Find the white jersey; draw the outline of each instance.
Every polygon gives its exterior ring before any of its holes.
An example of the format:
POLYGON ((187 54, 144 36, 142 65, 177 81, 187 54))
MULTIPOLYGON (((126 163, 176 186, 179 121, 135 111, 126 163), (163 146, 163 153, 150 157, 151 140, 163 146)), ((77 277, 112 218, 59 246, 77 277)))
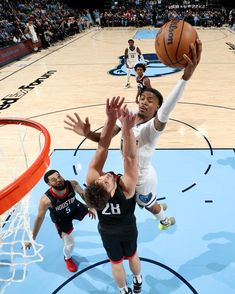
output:
MULTIPOLYGON (((137 142, 137 152, 138 170, 139 174, 138 179, 138 185, 139 185, 145 182, 145 180, 148 175, 148 173, 152 173, 153 166, 152 168, 151 162, 152 156, 155 149, 156 143, 162 132, 156 130, 154 126, 154 118, 152 118, 152 119, 146 122, 138 124, 133 127, 134 134, 137 142)), ((117 124, 121 129, 121 123, 118 119, 117 124)))
MULTIPOLYGON (((155 203, 156 199, 157 175, 156 171, 151 163, 152 156, 156 146, 156 144, 160 136, 163 131, 156 131, 154 124, 154 117, 152 119, 146 122, 138 124, 133 127, 134 134, 137 142, 137 149, 138 171, 138 181, 136 187, 136 200, 138 204, 142 207, 150 208, 155 203)), ((165 110, 173 105, 179 100, 183 92, 184 87, 186 83, 182 78, 167 98, 163 105, 165 110)), ((161 115, 164 120, 161 120, 162 122, 167 121, 168 117, 167 117, 162 114, 161 115)), ((117 126, 121 128, 121 122, 117 120, 117 126)), ((137 111, 134 112, 137 113, 137 111)))
POLYGON ((130 50, 129 46, 128 49, 128 58, 127 62, 130 67, 134 67, 138 62, 139 58, 138 55, 139 55, 137 51, 137 47, 134 47, 134 50, 130 50))
POLYGON ((32 39, 32 42, 37 43, 38 41, 37 35, 35 31, 34 26, 33 24, 27 24, 27 25, 31 39, 32 39))

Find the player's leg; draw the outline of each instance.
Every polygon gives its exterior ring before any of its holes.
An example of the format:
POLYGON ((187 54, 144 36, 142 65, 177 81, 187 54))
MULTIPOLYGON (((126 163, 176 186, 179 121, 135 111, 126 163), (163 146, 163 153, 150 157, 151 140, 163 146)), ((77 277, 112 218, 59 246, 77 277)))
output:
POLYGON ((127 82, 124 88, 126 88, 124 89, 130 88, 130 75, 131 69, 129 68, 127 68, 127 82))
POLYGON ((127 257, 129 261, 129 266, 131 271, 133 275, 133 293, 141 293, 142 283, 141 266, 139 257, 137 253, 137 230, 136 232, 136 236, 131 240, 127 242, 123 242, 123 248, 125 256, 127 256, 127 257))
POLYGON ((127 83, 124 88, 130 88, 130 79, 131 71, 134 67, 133 63, 132 65, 128 60, 127 62, 128 65, 127 70, 127 83))
POLYGON ((175 224, 175 219, 172 217, 167 217, 165 211, 167 209, 167 205, 165 203, 159 204, 157 203, 156 198, 156 197, 157 175, 153 167, 149 168, 147 175, 146 173, 145 175, 144 182, 142 182, 136 186, 136 201, 140 207, 144 207, 152 213, 156 218, 160 220, 159 229, 163 230, 166 229, 172 225, 175 224))
POLYGON ((118 288, 119 288, 120 294, 131 294, 132 290, 126 285, 126 275, 124 267, 122 262, 124 258, 123 253, 122 247, 120 242, 116 240, 106 240, 104 237, 103 239, 101 234, 103 245, 110 260, 112 268, 112 274, 118 288))
POLYGON ((64 245, 63 250, 65 259, 69 259, 71 258, 71 254, 74 248, 74 239, 72 234, 70 233, 71 234, 67 234, 63 232, 62 233, 62 240, 64 241, 64 245))
POLYGON ((74 246, 74 239, 72 233, 73 227, 72 220, 69 220, 69 221, 57 223, 56 225, 58 230, 58 232, 64 243, 63 251, 64 255, 64 259, 66 264, 67 269, 71 272, 76 272, 77 270, 77 266, 73 260, 71 256, 74 246))
POLYGON ((74 244, 74 239, 72 235, 73 234, 70 234, 62 233, 62 238, 64 242, 64 246, 63 250, 64 254, 64 258, 66 265, 67 269, 71 272, 76 272, 77 270, 77 266, 71 256, 72 250, 73 252, 74 244))
POLYGON ((131 289, 127 287, 126 282, 126 275, 124 267, 122 262, 118 263, 113 263, 113 262, 111 263, 112 267, 112 274, 119 289, 120 293, 121 294, 127 294, 132 293, 131 289))

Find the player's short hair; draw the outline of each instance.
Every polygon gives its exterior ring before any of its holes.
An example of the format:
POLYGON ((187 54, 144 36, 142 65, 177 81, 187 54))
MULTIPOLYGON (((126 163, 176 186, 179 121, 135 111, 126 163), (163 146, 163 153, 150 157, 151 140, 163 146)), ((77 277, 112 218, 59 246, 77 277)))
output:
POLYGON ((48 184, 49 182, 49 178, 48 180, 49 176, 50 176, 55 173, 60 173, 56 170, 52 170, 54 169, 47 171, 44 175, 44 182, 48 184))
POLYGON ((89 208, 95 208, 96 210, 100 210, 104 209, 107 203, 110 199, 111 198, 111 194, 104 188, 104 186, 99 183, 92 183, 86 187, 84 195, 84 198, 89 208))
POLYGON ((163 102, 163 97, 161 93, 157 90, 153 88, 148 88, 144 89, 141 95, 145 92, 150 92, 158 99, 158 103, 160 107, 161 106, 163 102))
POLYGON ((134 68, 135 70, 136 71, 138 67, 141 67, 145 73, 146 69, 146 66, 142 63, 137 63, 134 68))
POLYGON ((129 44, 129 42, 133 42, 134 44, 134 40, 133 39, 129 39, 128 42, 129 44))

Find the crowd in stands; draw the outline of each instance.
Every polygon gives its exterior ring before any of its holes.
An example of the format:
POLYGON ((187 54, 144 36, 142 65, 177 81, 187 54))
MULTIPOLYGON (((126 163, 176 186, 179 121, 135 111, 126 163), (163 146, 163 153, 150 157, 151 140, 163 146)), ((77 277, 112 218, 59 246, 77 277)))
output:
POLYGON ((133 26, 137 27, 150 25, 159 26, 174 18, 178 18, 183 19, 193 25, 207 27, 215 26, 220 27, 225 24, 229 24, 232 27, 234 23, 235 10, 227 9, 223 7, 219 8, 212 8, 207 6, 205 2, 193 1, 191 2, 186 0, 178 2, 181 4, 177 4, 177 1, 141 0, 118 0, 120 1, 113 2, 112 10, 105 12, 102 16, 102 22, 103 26, 133 26))
POLYGON ((0 47, 5 47, 31 38, 26 29, 30 20, 33 21, 34 28, 41 41, 42 48, 48 48, 52 44, 67 37, 81 32, 96 24, 102 27, 132 26, 137 27, 147 26, 151 25, 159 27, 166 22, 174 18, 179 18, 184 19, 193 25, 207 27, 214 26, 218 27, 227 24, 234 28, 235 10, 230 10, 223 8, 211 9, 201 2, 195 2, 193 3, 187 0, 181 1, 181 4, 172 4, 168 1, 162 2, 158 0, 121 0, 113 1, 112 8, 101 11, 95 9, 94 11, 73 9, 69 7, 61 0, 21 0, 17 1, 9 0, 5 0, 0 2, 0 47))
POLYGON ((47 48, 52 44, 60 40, 63 40, 67 37, 79 33, 92 25, 96 16, 97 11, 95 10, 92 16, 88 9, 84 10, 75 10, 70 8, 60 0, 40 0, 32 1, 22 0, 18 1, 8 0, 0 2, 0 47, 8 46, 31 38, 26 29, 29 21, 33 21, 34 28, 41 41, 42 48, 47 48))

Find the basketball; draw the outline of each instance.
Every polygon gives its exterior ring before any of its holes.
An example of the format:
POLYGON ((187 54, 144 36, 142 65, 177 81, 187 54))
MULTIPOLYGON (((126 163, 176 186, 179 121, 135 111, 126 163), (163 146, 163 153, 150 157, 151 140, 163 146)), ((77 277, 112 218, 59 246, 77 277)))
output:
POLYGON ((157 56, 162 63, 170 67, 178 68, 182 68, 187 65, 187 61, 183 58, 183 54, 185 54, 190 58, 192 57, 190 45, 191 43, 195 43, 198 36, 196 31, 192 25, 182 20, 176 19, 171 21, 170 21, 163 25, 158 32, 155 39, 155 48, 157 56))

